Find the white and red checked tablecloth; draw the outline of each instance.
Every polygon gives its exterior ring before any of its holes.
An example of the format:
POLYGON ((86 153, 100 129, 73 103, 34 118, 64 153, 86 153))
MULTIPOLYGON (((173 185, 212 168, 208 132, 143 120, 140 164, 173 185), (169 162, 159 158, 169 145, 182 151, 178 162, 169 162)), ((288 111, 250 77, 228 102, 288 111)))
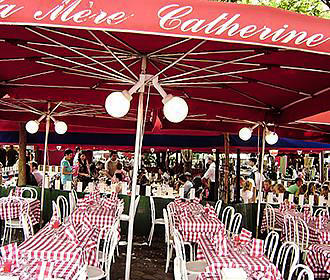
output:
MULTIPOLYGON (((315 221, 311 221, 307 223, 307 225, 309 229, 309 244, 318 244, 320 239, 320 236, 322 232, 330 232, 330 223, 329 221, 325 227, 326 228, 321 229, 321 230, 316 227, 316 223, 315 221)), ((289 210, 286 212, 282 212, 278 209, 274 209, 275 215, 275 228, 281 228, 283 233, 284 231, 284 218, 285 214, 289 214, 293 216, 296 219, 300 218, 303 219, 303 213, 295 211, 296 210, 289 210)), ((261 232, 263 232, 267 229, 267 225, 265 211, 264 211, 261 228, 261 232)), ((284 233, 283 235, 282 233, 281 240, 283 241, 285 237, 284 233)))
POLYGON ((208 213, 205 213, 204 207, 199 203, 191 202, 185 201, 187 202, 177 203, 174 202, 169 204, 170 212, 169 214, 173 216, 174 226, 178 229, 181 234, 184 241, 187 242, 196 242, 203 236, 208 236, 213 237, 215 233, 219 232, 223 227, 223 225, 219 219, 214 215, 213 211, 208 210, 208 213))
POLYGON ((100 232, 100 231, 105 235, 107 231, 101 230, 105 228, 111 228, 114 224, 116 219, 116 215, 117 204, 114 203, 112 207, 108 207, 104 205, 97 204, 89 205, 87 208, 83 207, 77 207, 70 216, 70 220, 73 224, 77 225, 82 224, 87 217, 93 226, 100 232))
POLYGON ((308 250, 309 250, 306 257, 306 265, 308 265, 314 273, 315 278, 320 278, 329 279, 330 277, 330 244, 313 244, 309 246, 308 250))
MULTIPOLYGON (((16 197, 16 199, 21 199, 24 203, 23 211, 25 209, 28 204, 29 210, 29 214, 32 220, 33 225, 38 224, 40 221, 40 201, 36 199, 26 198, 20 198, 16 197)), ((22 213, 20 213, 20 204, 16 201, 18 200, 10 200, 10 211, 11 211, 10 215, 11 219, 18 219, 22 213)), ((6 215, 8 215, 8 213, 4 213, 4 209, 3 204, 9 201, 9 198, 5 197, 0 199, 0 219, 3 220, 5 219, 6 215)))
MULTIPOLYGON (((246 271, 248 275, 257 274, 265 274, 269 268, 272 264, 268 258, 264 256, 260 257, 252 257, 249 253, 251 249, 251 244, 248 244, 243 247, 236 247, 228 240, 228 254, 225 256, 219 256, 216 250, 216 246, 209 237, 202 237, 198 243, 197 256, 197 260, 206 260, 209 266, 206 269, 205 274, 204 272, 198 280, 215 279, 220 279, 220 270, 223 268, 236 268, 241 267, 246 271)), ((275 275, 276 279, 282 279, 282 277, 277 269, 276 270, 275 275)))
POLYGON ((34 259, 52 261, 60 261, 68 263, 68 270, 71 265, 76 263, 81 266, 85 263, 95 266, 99 265, 96 254, 98 234, 97 229, 83 230, 83 225, 76 227, 78 242, 73 242, 67 239, 64 233, 66 229, 66 225, 61 225, 58 229, 54 229, 48 224, 36 234, 24 242, 19 247, 20 253, 30 259, 34 259))

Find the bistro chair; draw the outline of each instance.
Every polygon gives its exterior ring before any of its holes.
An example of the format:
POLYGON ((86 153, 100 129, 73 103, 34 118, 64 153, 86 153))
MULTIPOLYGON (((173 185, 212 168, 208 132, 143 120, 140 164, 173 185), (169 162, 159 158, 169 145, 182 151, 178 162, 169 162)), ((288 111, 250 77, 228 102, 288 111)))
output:
POLYGON ((293 216, 292 215, 286 214, 284 217, 284 233, 285 241, 287 241, 296 242, 297 238, 296 239, 297 230, 297 226, 293 216))
POLYGON ((274 231, 270 231, 267 235, 265 240, 264 247, 264 252, 265 256, 267 256, 272 263, 278 246, 279 239, 279 235, 278 233, 274 231))
POLYGON ((314 274, 309 267, 306 266, 301 264, 297 264, 291 268, 288 279, 289 280, 295 279, 296 280, 314 280, 314 274), (294 275, 296 276, 293 276, 294 275))
POLYGON ((163 215, 165 224, 165 240, 167 251, 166 260, 165 273, 169 272, 168 271, 170 260, 172 256, 173 248, 173 238, 171 238, 169 224, 169 220, 167 212, 167 211, 164 207, 163 211, 163 215))
POLYGON ((316 210, 313 215, 314 217, 323 216, 327 215, 327 209, 323 208, 320 208, 316 209, 316 210))
POLYGON ((152 223, 150 231, 148 240, 149 244, 150 247, 151 245, 152 240, 153 236, 154 230, 155 225, 165 225, 165 223, 164 218, 156 218, 156 216, 155 205, 154 200, 152 196, 150 196, 150 201, 151 217, 151 221, 152 223))
POLYGON ((186 269, 186 265, 184 260, 181 257, 177 256, 174 260, 174 280, 192 280, 196 279, 196 276, 194 275, 190 275, 190 277, 188 277, 186 269))
POLYGON ((24 239, 26 240, 34 235, 34 231, 33 227, 32 220, 29 214, 24 212, 21 217, 22 221, 23 231, 24 235, 24 239))
POLYGON ((229 227, 229 232, 228 230, 229 235, 228 236, 229 238, 234 235, 238 234, 240 227, 241 227, 242 215, 241 213, 235 213, 229 227))
POLYGON ((275 222, 276 220, 275 211, 272 205, 268 204, 266 204, 265 210, 266 224, 266 228, 268 232, 271 231, 277 231, 281 232, 283 230, 280 228, 275 228, 275 222))
POLYGON ((88 265, 86 264, 84 264, 78 271, 76 274, 72 279, 73 280, 86 280, 87 278, 87 269, 88 265))
MULTIPOLYGON (((127 214, 121 214, 120 217, 120 221, 128 222, 129 220, 129 215, 127 214)), ((134 214, 134 218, 135 216, 139 202, 140 198, 140 196, 137 196, 135 199, 134 204, 135 202, 134 214)))
POLYGON ((221 220, 224 225, 226 232, 228 232, 229 228, 230 225, 234 215, 235 211, 235 210, 232 206, 229 206, 225 207, 222 213, 222 215, 221 220))
POLYGON ((222 200, 218 200, 215 205, 215 210, 217 214, 217 217, 219 217, 222 205, 223 201, 222 203, 222 200))
POLYGON ((299 260, 299 248, 295 243, 291 242, 284 242, 280 248, 278 255, 277 254, 276 266, 280 272, 283 278, 286 279, 285 275, 287 275, 291 268, 298 264, 299 260))
POLYGON ((67 200, 65 196, 61 195, 57 197, 57 210, 60 218, 62 222, 65 222, 69 216, 69 205, 67 200))
POLYGON ((185 267, 187 271, 188 275, 196 275, 196 276, 200 274, 204 271, 207 266, 207 262, 203 260, 204 261, 191 261, 187 262, 186 259, 185 249, 183 240, 181 235, 178 230, 174 229, 174 236, 173 234, 174 242, 174 247, 176 252, 176 256, 178 256, 184 261, 186 265, 185 267))
POLYGON ((303 219, 299 218, 298 217, 296 228, 297 229, 296 236, 296 243, 300 249, 303 255, 303 259, 304 261, 306 257, 308 252, 309 242, 309 228, 307 224, 303 219))
POLYGON ((38 193, 36 189, 31 187, 22 187, 21 196, 23 199, 23 194, 27 192, 29 193, 29 194, 28 198, 35 199, 37 199, 38 195, 38 193))

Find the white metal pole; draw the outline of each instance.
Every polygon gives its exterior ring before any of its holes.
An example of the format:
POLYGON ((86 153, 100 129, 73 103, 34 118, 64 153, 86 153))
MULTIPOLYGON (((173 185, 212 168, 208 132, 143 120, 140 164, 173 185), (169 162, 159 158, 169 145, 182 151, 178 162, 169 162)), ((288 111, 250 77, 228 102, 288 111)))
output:
POLYGON ((137 118, 137 126, 135 144, 134 160, 133 175, 132 184, 131 199, 129 213, 129 220, 127 246, 126 267, 125 276, 125 280, 129 280, 130 278, 131 255, 132 251, 133 230, 134 224, 135 200, 137 180, 139 165, 140 155, 141 149, 140 147, 142 143, 141 141, 142 135, 143 110, 143 92, 139 92, 139 100, 137 118))
POLYGON ((261 202, 262 196, 261 198, 262 188, 262 182, 264 167, 264 162, 265 148, 265 144, 266 128, 264 127, 263 126, 262 143, 261 160, 260 175, 259 186, 257 186, 258 188, 258 201, 257 216, 257 220, 256 235, 257 239, 258 237, 258 233, 260 220, 261 202))
POLYGON ((43 211, 44 199, 44 195, 46 180, 45 181, 46 175, 47 156, 48 150, 48 140, 50 125, 50 117, 49 113, 50 107, 50 103, 48 103, 48 110, 46 118, 46 129, 45 136, 44 153, 43 172, 43 181, 41 193, 41 220, 43 223, 43 211))

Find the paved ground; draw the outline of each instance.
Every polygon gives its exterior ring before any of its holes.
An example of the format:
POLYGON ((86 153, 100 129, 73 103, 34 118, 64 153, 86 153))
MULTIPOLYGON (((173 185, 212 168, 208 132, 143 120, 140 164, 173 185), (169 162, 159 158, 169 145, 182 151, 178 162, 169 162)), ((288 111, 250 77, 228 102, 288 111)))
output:
MULTIPOLYGON (((133 245, 133 251, 131 273, 131 280, 139 280, 143 279, 150 280, 173 280, 173 263, 170 264, 170 268, 167 274, 165 272, 166 250, 164 239, 160 239, 154 238, 151 248, 147 245, 133 245)), ((122 246, 120 249, 120 256, 116 258, 116 262, 111 266, 111 280, 123 280, 125 275, 126 257, 126 246, 122 246)), ((141 244, 146 241, 141 238, 135 238, 134 242, 141 244)))

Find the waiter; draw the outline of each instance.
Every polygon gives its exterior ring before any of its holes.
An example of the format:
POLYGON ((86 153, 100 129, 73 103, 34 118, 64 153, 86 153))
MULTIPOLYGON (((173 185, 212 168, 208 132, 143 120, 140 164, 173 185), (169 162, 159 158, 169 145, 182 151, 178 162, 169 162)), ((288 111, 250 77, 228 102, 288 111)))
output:
POLYGON ((209 166, 202 178, 202 181, 205 186, 209 188, 209 193, 208 200, 210 201, 214 201, 218 198, 216 198, 215 189, 215 173, 216 165, 214 161, 214 157, 210 155, 209 157, 208 155, 208 162, 209 166), (210 184, 208 186, 208 182, 209 180, 210 184))

